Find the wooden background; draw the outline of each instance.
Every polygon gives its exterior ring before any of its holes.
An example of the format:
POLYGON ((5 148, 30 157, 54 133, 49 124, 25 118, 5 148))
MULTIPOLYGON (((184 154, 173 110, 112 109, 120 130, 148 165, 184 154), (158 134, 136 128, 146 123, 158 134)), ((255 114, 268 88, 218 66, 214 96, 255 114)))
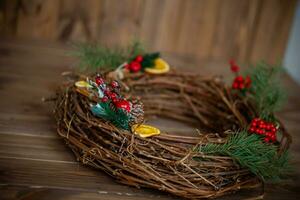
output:
POLYGON ((190 60, 192 59, 200 61, 213 60, 220 61, 233 57, 242 62, 248 63, 263 59, 273 63, 282 60, 297 0, 83 0, 1 0, 0 5, 0 34, 13 37, 66 42, 71 41, 96 41, 110 45, 115 44, 126 44, 134 38, 141 38, 150 49, 154 49, 190 60))

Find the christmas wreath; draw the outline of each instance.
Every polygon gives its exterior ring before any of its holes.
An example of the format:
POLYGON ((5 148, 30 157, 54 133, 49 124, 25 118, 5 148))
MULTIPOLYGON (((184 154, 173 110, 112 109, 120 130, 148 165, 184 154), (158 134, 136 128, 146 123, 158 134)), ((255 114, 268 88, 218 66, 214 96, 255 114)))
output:
POLYGON ((159 53, 146 53, 137 42, 126 49, 111 49, 93 45, 80 45, 75 54, 80 58, 81 66, 89 69, 89 75, 76 75, 57 92, 57 99, 54 113, 57 120, 57 133, 62 136, 81 163, 103 170, 120 182, 131 186, 153 188, 186 198, 215 198, 245 188, 252 188, 266 181, 278 180, 288 172, 288 147, 291 142, 291 138, 274 114, 281 106, 285 96, 280 84, 280 67, 272 67, 263 62, 251 67, 244 75, 239 74, 239 67, 234 61, 230 61, 231 69, 235 75, 232 86, 228 86, 218 77, 202 77, 195 74, 180 73, 170 69, 169 65, 161 58, 159 53), (159 116, 190 124, 195 128, 195 135, 189 136, 163 132, 153 126, 147 125, 146 120, 154 116, 159 116))

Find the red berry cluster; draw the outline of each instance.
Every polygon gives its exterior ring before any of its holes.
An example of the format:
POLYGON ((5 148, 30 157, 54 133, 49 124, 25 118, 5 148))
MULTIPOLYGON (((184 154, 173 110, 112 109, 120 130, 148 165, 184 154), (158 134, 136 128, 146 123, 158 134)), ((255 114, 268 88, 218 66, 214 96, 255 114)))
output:
POLYGON ((134 59, 134 60, 129 63, 126 64, 125 67, 127 69, 131 72, 136 72, 140 71, 142 67, 141 63, 143 60, 143 56, 139 55, 134 59))
POLYGON ((263 135, 265 136, 264 141, 267 142, 274 142, 277 140, 276 137, 277 129, 273 123, 270 123, 258 118, 256 118, 252 120, 250 125, 249 132, 258 134, 259 135, 263 135))
POLYGON ((234 60, 230 60, 229 63, 231 67, 231 71, 235 73, 236 75, 236 76, 232 84, 232 88, 235 89, 242 90, 250 88, 251 84, 251 80, 249 76, 246 76, 245 78, 238 73, 240 69, 240 68, 236 63, 234 60))
POLYGON ((231 67, 231 71, 237 73, 239 72, 240 68, 232 58, 229 62, 229 63, 231 67))
POLYGON ((241 90, 250 88, 251 84, 251 80, 249 76, 246 76, 245 78, 239 75, 240 76, 236 76, 232 84, 232 88, 234 89, 238 89, 241 90))
POLYGON ((116 108, 120 108, 128 112, 130 112, 131 109, 130 102, 122 98, 119 94, 120 85, 119 84, 117 81, 113 81, 110 83, 110 87, 107 87, 103 78, 99 76, 98 75, 95 79, 95 81, 98 86, 99 87, 103 88, 104 92, 104 97, 101 98, 102 103, 103 102, 107 102, 110 100, 116 108))

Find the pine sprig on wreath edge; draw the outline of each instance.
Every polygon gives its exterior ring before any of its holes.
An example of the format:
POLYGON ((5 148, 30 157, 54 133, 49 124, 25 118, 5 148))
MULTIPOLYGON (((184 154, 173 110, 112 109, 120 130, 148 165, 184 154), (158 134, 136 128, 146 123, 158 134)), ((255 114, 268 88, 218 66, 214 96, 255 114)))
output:
POLYGON ((283 69, 281 66, 271 66, 264 62, 260 62, 255 66, 250 67, 246 73, 251 79, 251 86, 249 96, 251 100, 255 103, 259 117, 265 120, 270 121, 276 121, 273 113, 281 109, 283 104, 286 99, 286 93, 281 84, 280 76, 283 69))
POLYGON ((215 155, 228 156, 232 157, 235 161, 243 167, 247 168, 253 173, 260 177, 263 180, 270 180, 275 181, 280 179, 283 174, 287 173, 290 169, 288 162, 288 152, 285 152, 280 155, 278 155, 276 146, 271 144, 264 143, 259 135, 251 134, 250 136, 245 130, 231 135, 228 140, 225 144, 215 144, 211 143, 203 146, 199 146, 195 151, 201 152, 209 155, 211 154, 215 155))

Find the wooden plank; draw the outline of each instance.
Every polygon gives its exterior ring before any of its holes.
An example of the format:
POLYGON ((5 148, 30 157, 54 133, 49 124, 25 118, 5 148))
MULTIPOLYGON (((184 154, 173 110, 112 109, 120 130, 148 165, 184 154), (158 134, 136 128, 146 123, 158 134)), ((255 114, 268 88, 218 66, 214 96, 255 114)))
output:
POLYGON ((59 0, 47 0, 45 1, 33 0, 29 2, 31 3, 20 2, 18 7, 16 11, 17 11, 18 19, 17 17, 16 34, 18 36, 32 38, 39 38, 52 39, 56 38, 57 33, 53 30, 57 30, 57 23, 59 15, 58 16, 59 6, 59 0))
POLYGON ((250 58, 250 60, 255 61, 263 59, 269 62, 276 63, 282 60, 290 28, 294 14, 294 12, 296 5, 296 0, 283 1, 279 0, 263 0, 261 7, 261 12, 259 13, 255 36, 252 43, 252 48, 250 58))
POLYGON ((121 2, 117 0, 67 0, 63 1, 55 0, 14 1, 3 1, 0 8, 0 33, 14 37, 38 39, 56 41, 83 41, 98 42, 109 45, 124 45, 129 43, 132 39, 137 37, 146 42, 150 49, 178 55, 182 55, 190 59, 199 60, 228 60, 231 56, 245 63, 254 62, 263 58, 274 63, 283 57, 297 0, 284 1, 280 0, 229 0, 225 1, 215 0, 191 0, 187 1, 181 0, 125 0, 121 2))
MULTIPOLYGON (((8 185, 25 186, 33 188, 58 189, 82 192, 86 191, 103 194, 108 193, 116 194, 117 192, 130 194, 136 198, 143 196, 153 196, 153 190, 141 190, 116 183, 113 179, 106 174, 92 169, 75 162, 56 162, 44 160, 35 160, 11 158, 0 158, 0 167, 1 171, 0 178, 2 186, 8 185)), ((156 192, 155 196, 159 198, 160 194, 156 192)))
POLYGON ((50 188, 46 188, 18 186, 4 186, 0 188, 0 192, 3 200, 20 199, 28 200, 26 199, 35 200, 53 200, 51 199, 64 200, 95 200, 103 199, 110 200, 117 200, 122 199, 126 200, 141 199, 149 200, 158 199, 164 200, 165 199, 172 199, 166 195, 158 195, 154 194, 144 195, 140 195, 135 193, 121 192, 106 191, 100 190, 95 192, 86 190, 76 190, 69 188, 64 189, 50 188))

